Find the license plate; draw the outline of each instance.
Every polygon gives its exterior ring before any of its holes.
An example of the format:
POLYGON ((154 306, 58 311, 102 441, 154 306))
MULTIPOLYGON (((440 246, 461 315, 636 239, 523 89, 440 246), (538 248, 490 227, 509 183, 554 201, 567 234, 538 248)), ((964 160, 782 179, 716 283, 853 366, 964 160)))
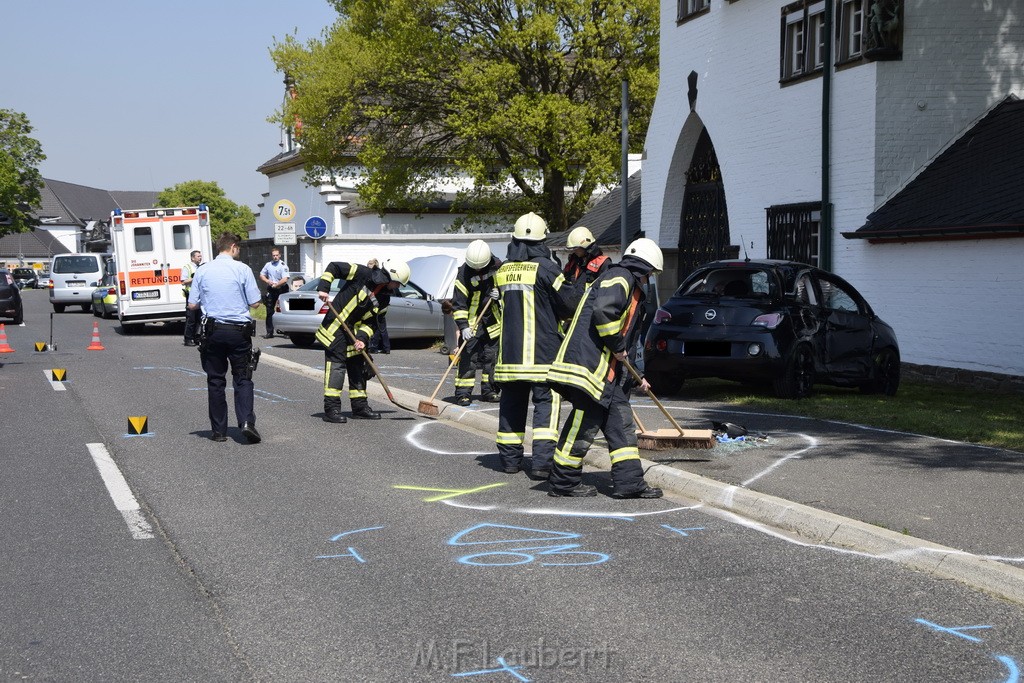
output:
POLYGON ((85 286, 85 282, 83 281, 68 281, 67 283, 68 287, 83 287, 85 286))
POLYGON ((145 300, 160 299, 160 292, 157 290, 146 290, 144 291, 136 291, 132 292, 132 300, 145 300))

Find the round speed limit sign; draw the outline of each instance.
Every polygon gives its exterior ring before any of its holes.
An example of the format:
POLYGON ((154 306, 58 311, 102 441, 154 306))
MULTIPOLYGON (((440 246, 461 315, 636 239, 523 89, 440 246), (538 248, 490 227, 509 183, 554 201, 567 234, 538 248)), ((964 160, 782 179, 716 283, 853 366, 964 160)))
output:
POLYGON ((278 222, 290 222, 294 220, 296 213, 295 205, 290 201, 286 199, 283 199, 276 202, 273 206, 273 215, 278 222))

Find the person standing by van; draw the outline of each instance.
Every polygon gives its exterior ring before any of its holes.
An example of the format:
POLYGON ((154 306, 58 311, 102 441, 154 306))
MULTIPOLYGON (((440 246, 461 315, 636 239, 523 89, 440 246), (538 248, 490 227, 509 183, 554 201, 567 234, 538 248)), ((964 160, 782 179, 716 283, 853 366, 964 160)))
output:
POLYGON ((190 255, 190 259, 182 269, 181 282, 186 303, 184 339, 184 346, 197 346, 199 336, 199 326, 202 313, 201 309, 188 309, 188 299, 192 282, 198 268, 202 263, 202 253, 198 250, 193 250, 190 255))
POLYGON ((208 409, 212 432, 211 439, 216 442, 226 441, 228 418, 226 399, 226 374, 230 365, 233 379, 235 416, 248 443, 258 443, 262 439, 255 426, 253 373, 254 365, 252 338, 255 328, 249 309, 261 305, 260 293, 251 269, 237 260, 241 239, 237 234, 223 233, 217 239, 218 256, 196 273, 191 287, 188 306, 194 311, 201 307, 205 314, 200 347, 201 366, 207 375, 208 409))
POLYGON ((279 296, 288 290, 288 281, 289 273, 287 264, 282 261, 280 250, 275 248, 271 253, 271 261, 266 263, 260 273, 260 278, 267 286, 266 296, 264 301, 266 305, 266 331, 265 338, 269 339, 274 337, 273 315, 279 296))

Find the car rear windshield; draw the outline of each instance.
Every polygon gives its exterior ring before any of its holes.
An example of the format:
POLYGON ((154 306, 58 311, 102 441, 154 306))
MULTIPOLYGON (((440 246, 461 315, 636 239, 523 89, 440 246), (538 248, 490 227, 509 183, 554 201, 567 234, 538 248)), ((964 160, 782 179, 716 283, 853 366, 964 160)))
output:
POLYGON ((30 277, 34 276, 35 272, 34 270, 27 268, 17 268, 13 270, 14 277, 30 277))
POLYGON ((758 298, 773 297, 777 295, 775 282, 770 273, 762 269, 729 267, 709 270, 696 273, 682 285, 676 293, 678 295, 714 295, 739 298, 758 298))
POLYGON ((92 273, 99 272, 99 266, 97 258, 90 256, 68 256, 66 257, 57 257, 54 259, 51 272, 56 274, 77 273, 92 273))

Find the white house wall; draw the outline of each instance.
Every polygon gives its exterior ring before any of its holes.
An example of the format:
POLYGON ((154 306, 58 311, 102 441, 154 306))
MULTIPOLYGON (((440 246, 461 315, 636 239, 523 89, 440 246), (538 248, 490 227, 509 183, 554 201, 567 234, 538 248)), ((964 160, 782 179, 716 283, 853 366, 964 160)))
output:
MULTIPOLYGON (((892 245, 845 239, 838 233, 859 229, 868 215, 997 102, 1011 92, 1022 95, 1024 6, 1019 0, 989 0, 980 4, 955 0, 907 0, 905 10, 903 61, 869 63, 841 68, 833 73, 831 195, 834 206, 833 269, 860 289, 881 316, 895 326, 904 362, 1024 375, 1024 314, 1016 293, 1024 290, 1024 239, 892 245)), ((706 126, 717 153, 725 189, 732 245, 742 243, 751 257, 766 256, 766 208, 772 205, 814 201, 821 199, 821 76, 780 87, 779 80, 781 9, 789 0, 711 0, 710 12, 677 26, 677 0, 662 0, 660 86, 646 140, 641 227, 665 248, 677 247, 686 171, 702 127, 706 126), (691 113, 687 97, 689 72, 698 73, 696 107, 691 113)))

